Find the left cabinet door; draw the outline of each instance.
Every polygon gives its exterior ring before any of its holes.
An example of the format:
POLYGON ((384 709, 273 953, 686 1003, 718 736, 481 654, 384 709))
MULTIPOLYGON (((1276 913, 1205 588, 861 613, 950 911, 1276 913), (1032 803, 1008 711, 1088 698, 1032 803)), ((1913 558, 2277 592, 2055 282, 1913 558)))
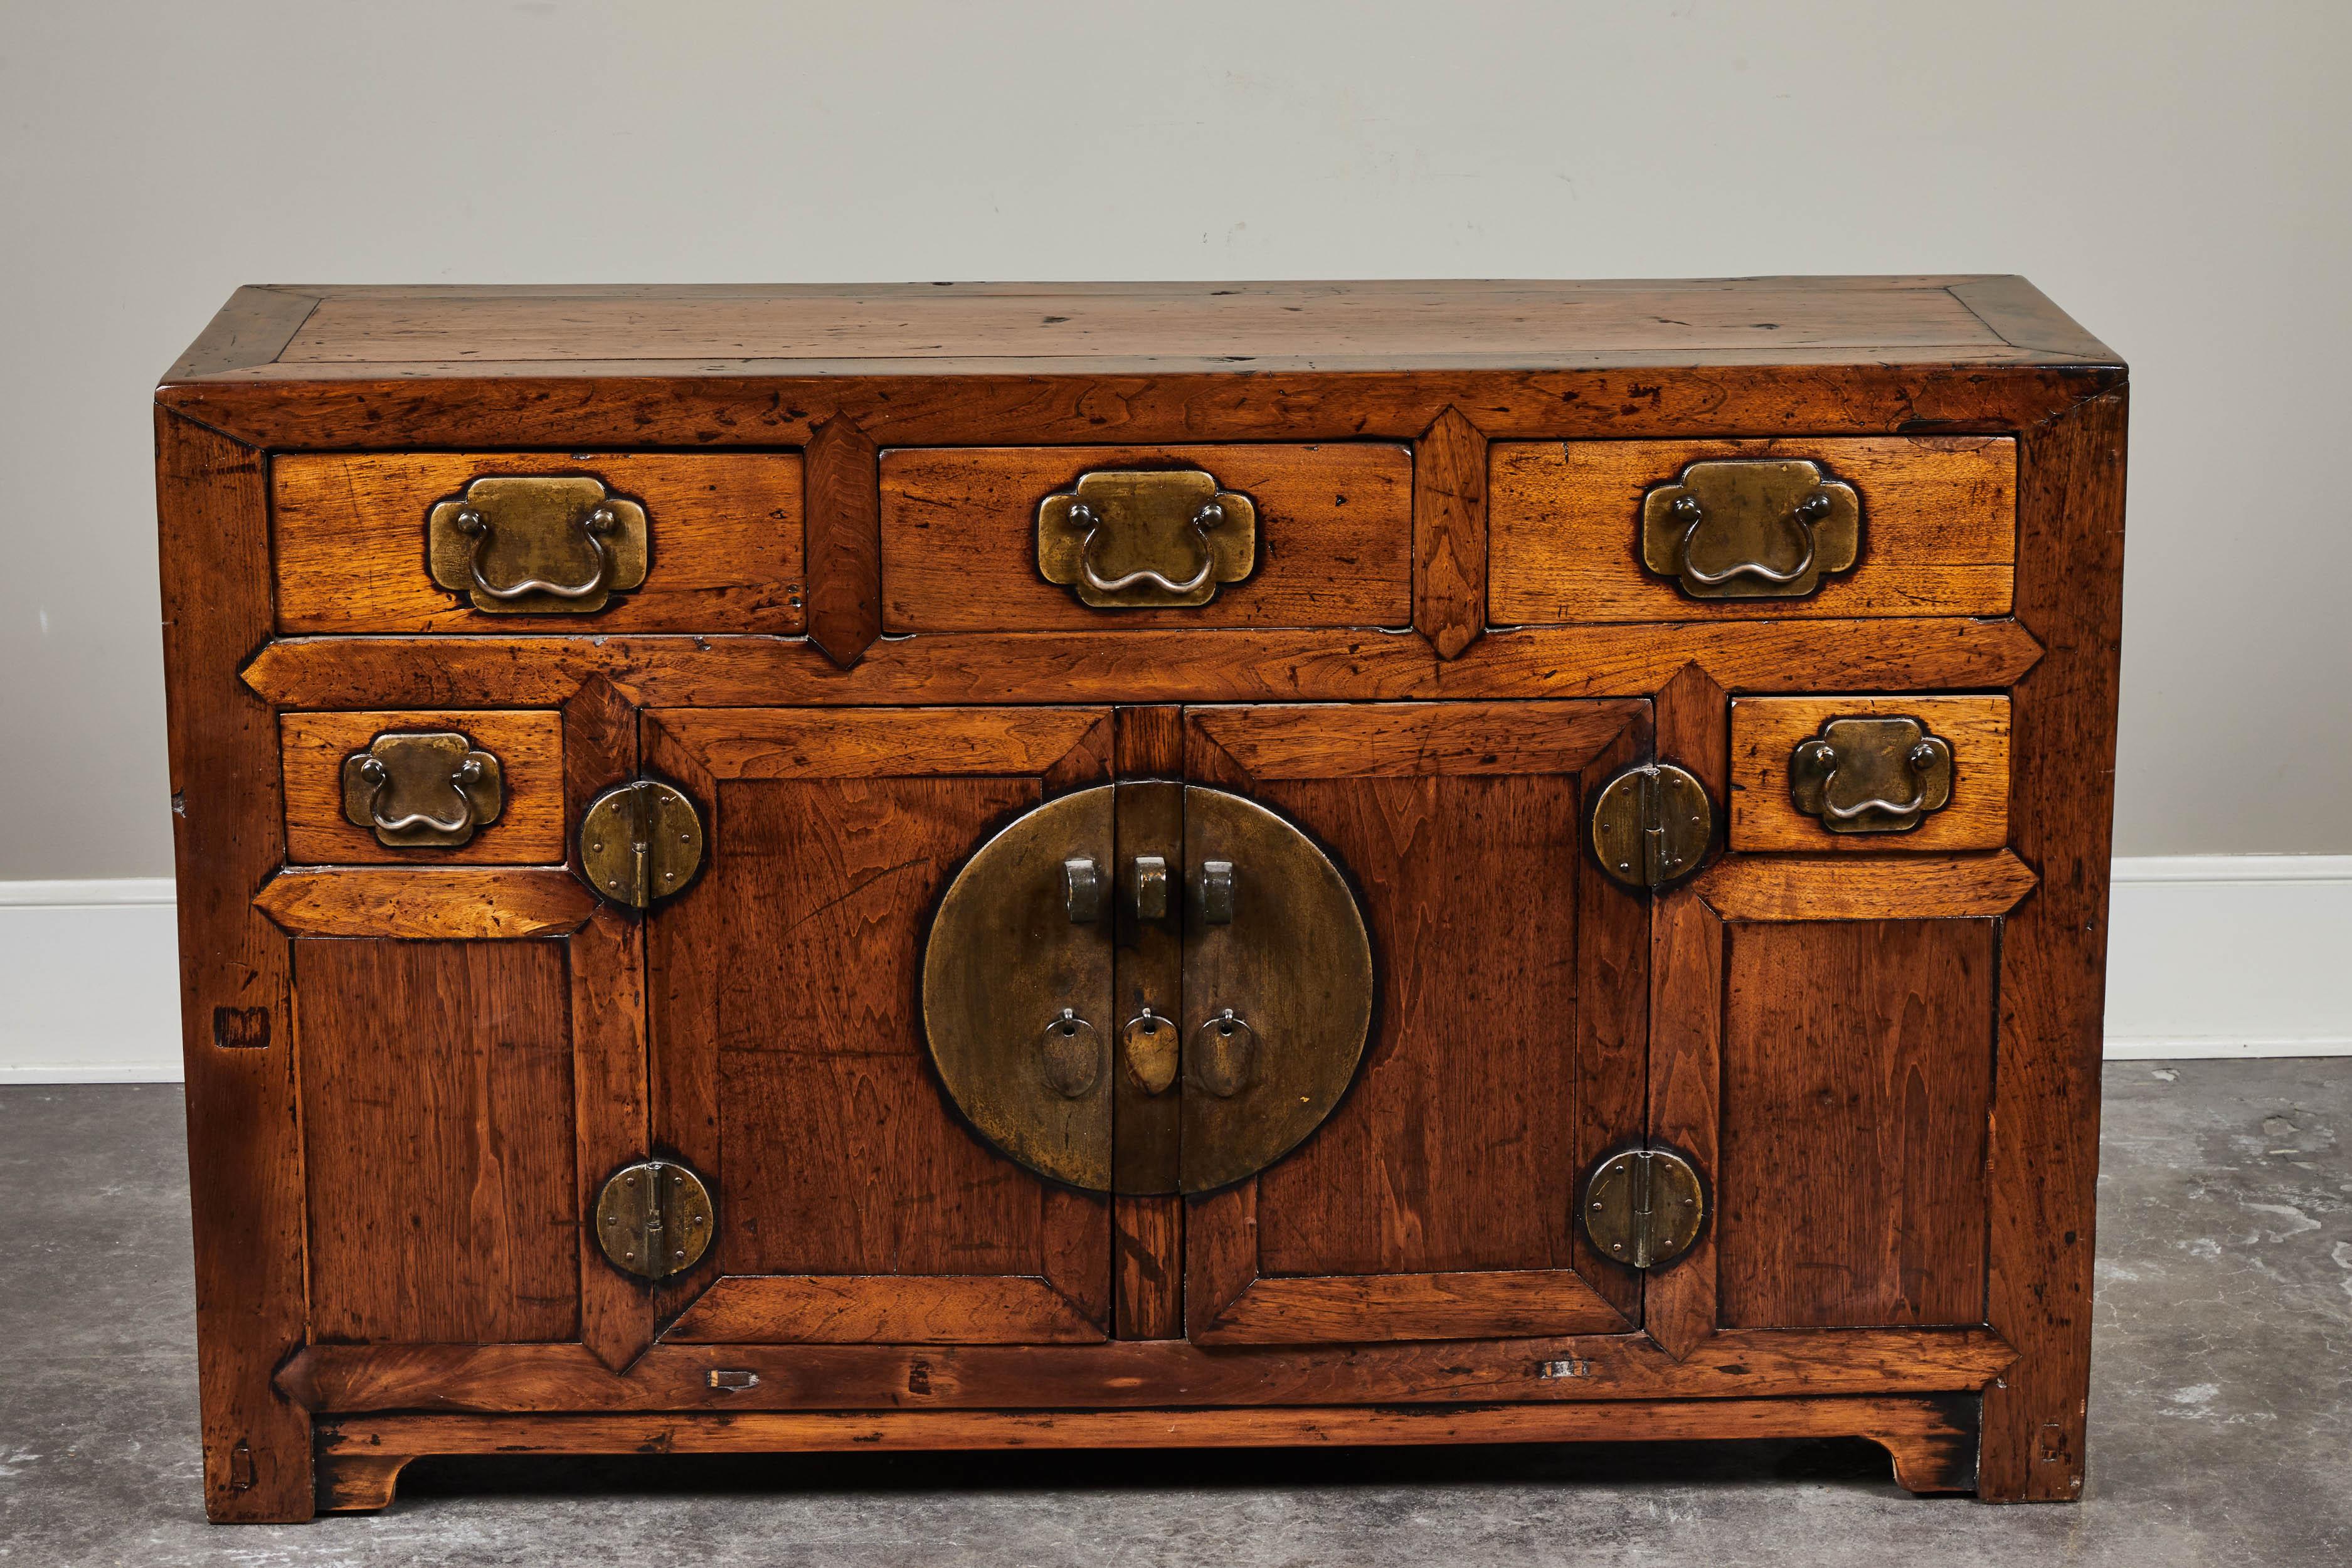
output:
POLYGON ((664 1339, 687 1342, 1039 1343, 1102 1341, 1108 1333, 1111 1232, 1108 1200, 1045 1180, 988 1148, 953 1110, 927 1057, 919 991, 929 917, 960 866, 1000 827, 1050 798, 1109 778, 1112 728, 1108 708, 654 710, 644 716, 645 769, 681 785, 703 806, 709 856, 700 880, 646 921, 654 1150, 690 1163, 709 1183, 717 1208, 717 1239, 702 1263, 656 1288, 664 1339))

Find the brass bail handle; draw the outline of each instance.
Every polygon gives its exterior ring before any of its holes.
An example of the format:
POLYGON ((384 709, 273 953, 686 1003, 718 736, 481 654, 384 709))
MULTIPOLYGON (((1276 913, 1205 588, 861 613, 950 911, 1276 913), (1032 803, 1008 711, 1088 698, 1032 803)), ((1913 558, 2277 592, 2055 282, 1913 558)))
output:
POLYGON ((1697 564, 1691 547, 1708 513, 1696 495, 1685 495, 1674 502, 1674 517, 1685 524, 1681 543, 1682 574, 1688 583, 1700 587, 1718 587, 1747 576, 1778 587, 1803 580, 1813 570, 1820 544, 1814 526, 1830 516, 1834 505, 1829 495, 1817 491, 1803 498, 1792 510, 1805 544, 1800 560, 1791 567, 1779 571, 1757 560, 1740 560, 1719 571, 1710 573, 1697 564))
POLYGON ((368 812, 378 833, 391 834, 419 828, 444 834, 470 833, 476 822, 476 806, 467 786, 481 784, 485 772, 480 760, 469 756, 450 774, 450 783, 460 806, 457 817, 443 820, 425 812, 413 812, 395 818, 387 818, 383 810, 394 784, 391 772, 381 760, 370 754, 358 763, 359 774, 373 786, 368 812))
POLYGON ((585 598, 605 591, 612 563, 604 537, 618 526, 619 517, 610 506, 599 504, 587 512, 579 524, 594 558, 594 568, 584 582, 567 585, 532 577, 504 586, 491 584, 482 570, 482 557, 495 532, 486 514, 471 505, 462 507, 456 515, 455 526, 473 540, 467 561, 475 591, 496 600, 510 601, 537 594, 568 601, 585 598))
POLYGON ((1220 501, 1212 500, 1198 507, 1190 521, 1200 563, 1198 570, 1182 581, 1174 580, 1150 567, 1140 567, 1113 578, 1105 578, 1096 566, 1097 546, 1102 531, 1102 520, 1091 505, 1084 501, 1072 502, 1067 513, 1068 525, 1086 530, 1079 553, 1081 570, 1087 586, 1097 594, 1112 594, 1144 584, 1171 595, 1189 595, 1204 587, 1217 563, 1207 537, 1210 531, 1224 523, 1226 512, 1220 501))
POLYGON ((1904 763, 1910 775, 1911 788, 1907 799, 1898 801, 1873 795, 1851 805, 1839 805, 1832 798, 1839 770, 1839 757, 1828 742, 1816 739, 1803 742, 1799 749, 1801 761, 1820 770, 1822 796, 1820 815, 1835 822, 1852 822, 1875 812, 1905 816, 1921 810, 1928 792, 1927 775, 1941 761, 1937 750, 1925 740, 1907 749, 1904 763))

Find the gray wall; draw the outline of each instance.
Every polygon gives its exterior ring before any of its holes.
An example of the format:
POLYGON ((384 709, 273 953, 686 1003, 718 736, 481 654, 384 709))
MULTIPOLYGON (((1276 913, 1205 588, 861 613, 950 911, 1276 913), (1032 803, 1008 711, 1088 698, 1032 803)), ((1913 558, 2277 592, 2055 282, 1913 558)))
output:
POLYGON ((2343 487, 2318 467, 2343 447, 2342 367, 2352 361, 2352 98, 2341 90, 2352 6, 2178 0, 1885 5, 1488 4, 801 6, 773 4, 1 3, 0 475, 7 556, 0 570, 0 879, 164 875, 169 864, 147 403, 153 378, 239 282, 1720 275, 1765 272, 2024 271, 2131 359, 2137 372, 2119 852, 2352 851, 2343 487))

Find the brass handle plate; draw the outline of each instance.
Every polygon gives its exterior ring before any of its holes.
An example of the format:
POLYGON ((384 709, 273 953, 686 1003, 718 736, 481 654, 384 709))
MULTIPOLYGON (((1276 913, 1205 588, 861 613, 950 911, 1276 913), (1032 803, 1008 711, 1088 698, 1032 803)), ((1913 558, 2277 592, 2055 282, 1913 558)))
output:
POLYGON ((1255 566, 1256 517, 1250 497, 1220 489, 1213 475, 1198 470, 1088 472, 1070 490, 1047 496, 1040 503, 1037 522, 1037 565, 1045 581, 1069 587, 1082 603, 1098 608, 1182 607, 1213 601, 1221 584, 1245 579, 1255 566))
POLYGON ((1927 816, 1950 803, 1955 757, 1948 741, 1930 734, 1919 721, 1904 717, 1857 717, 1829 720, 1817 736, 1801 742, 1792 751, 1789 770, 1791 801, 1799 811, 1817 817, 1825 830, 1842 834, 1897 833, 1916 829, 1927 816))
POLYGON ((1642 1270, 1662 1266, 1684 1255, 1695 1242, 1706 1216, 1706 1195, 1696 1168, 1679 1155, 1661 1149, 1640 1149, 1619 1153, 1598 1163, 1587 1183, 1580 1214, 1588 1235, 1605 1257, 1642 1270))
POLYGON ((503 807, 503 778, 498 757, 475 748, 467 737, 459 732, 388 732, 376 736, 366 750, 345 757, 341 773, 345 819, 372 830, 380 844, 397 848, 449 848, 468 843, 478 828, 497 820, 503 807))
POLYGON ((600 1247, 613 1266, 645 1279, 659 1280, 691 1268, 707 1252, 715 1233, 715 1215, 709 1188, 698 1173, 675 1161, 650 1160, 631 1163, 614 1173, 603 1186, 595 1208, 595 1232, 600 1247))
POLYGON ((1684 593, 1695 598, 1804 597, 1816 591, 1823 575, 1852 569, 1858 556, 1861 533, 1861 500, 1852 487, 1823 476, 1817 464, 1808 459, 1719 459, 1690 463, 1676 481, 1654 487, 1643 497, 1641 552, 1645 568, 1659 575, 1677 578, 1684 593))
POLYGON ((1157 1016, 1148 1006, 1124 1027, 1122 1037, 1127 1069, 1132 1081, 1145 1095, 1154 1097, 1166 1092, 1175 1080, 1181 1059, 1178 1028, 1172 1020, 1157 1016))
POLYGON ((643 585, 648 566, 648 520, 640 503, 610 494, 601 481, 587 476, 510 476, 477 479, 460 494, 435 504, 427 522, 429 572, 437 585, 469 596, 474 610, 497 614, 586 614, 604 609, 612 595, 643 585))

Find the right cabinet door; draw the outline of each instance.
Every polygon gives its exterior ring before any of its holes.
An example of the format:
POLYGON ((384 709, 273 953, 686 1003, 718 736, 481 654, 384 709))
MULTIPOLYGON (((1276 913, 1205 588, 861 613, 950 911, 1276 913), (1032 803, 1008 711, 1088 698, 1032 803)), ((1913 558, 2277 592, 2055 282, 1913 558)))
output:
POLYGON ((1198 1343, 1349 1342, 1625 1332, 1640 1325, 1642 1279, 1596 1254, 1574 1212, 1581 1177, 1605 1151, 1638 1141, 1643 1130, 1651 902, 1605 881, 1584 847, 1583 825, 1593 793, 1613 773, 1652 752, 1652 704, 1633 700, 1193 708, 1186 710, 1186 777, 1252 799, 1286 817, 1324 847, 1353 884, 1371 940, 1377 988, 1364 1060, 1345 1097, 1305 1142, 1254 1176, 1190 1200, 1186 1229, 1187 1335, 1198 1343))
POLYGON ((2032 872, 2006 848, 2008 702, 2000 697, 1902 698, 1742 699, 1729 705, 1729 852, 1654 903, 1650 1138, 1691 1158, 1706 1176, 1714 1212, 1693 1248, 1646 1280, 1644 1329, 1679 1357, 1722 1331, 1962 1330, 1985 1323, 1991 1194, 1988 1178, 2003 919, 2035 887, 2032 872))

